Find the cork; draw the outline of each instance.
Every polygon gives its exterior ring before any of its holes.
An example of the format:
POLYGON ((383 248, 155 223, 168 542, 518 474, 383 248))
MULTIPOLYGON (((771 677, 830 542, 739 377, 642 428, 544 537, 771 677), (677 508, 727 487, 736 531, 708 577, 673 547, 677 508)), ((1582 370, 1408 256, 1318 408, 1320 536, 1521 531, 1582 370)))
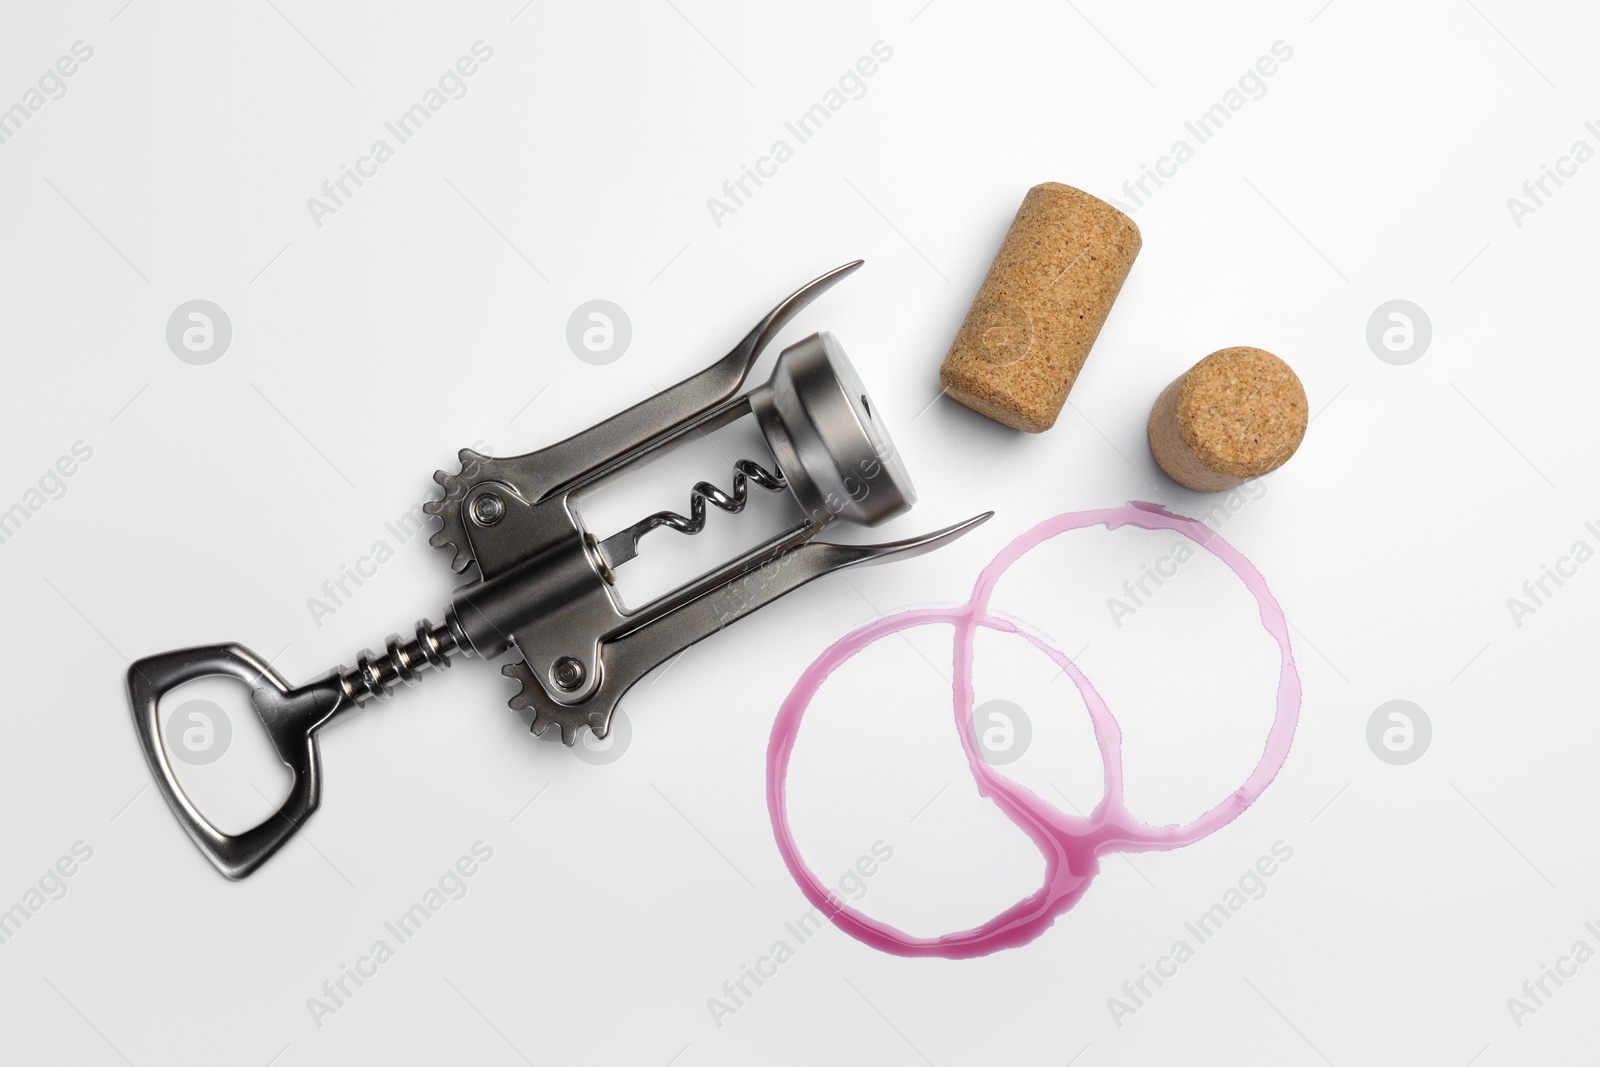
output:
POLYGON ((1031 433, 1047 431, 1056 420, 1142 245, 1140 232, 1131 219, 1108 204, 1074 187, 1046 182, 1029 190, 940 369, 943 390, 962 404, 1008 426, 1031 433))
POLYGON ((1263 349, 1233 346, 1210 354, 1165 388, 1153 405, 1148 426, 1149 445, 1156 461, 1175 482, 1197 491, 1224 491, 1277 469, 1294 454, 1304 437, 1308 422, 1308 403, 1300 380, 1285 362, 1263 349))

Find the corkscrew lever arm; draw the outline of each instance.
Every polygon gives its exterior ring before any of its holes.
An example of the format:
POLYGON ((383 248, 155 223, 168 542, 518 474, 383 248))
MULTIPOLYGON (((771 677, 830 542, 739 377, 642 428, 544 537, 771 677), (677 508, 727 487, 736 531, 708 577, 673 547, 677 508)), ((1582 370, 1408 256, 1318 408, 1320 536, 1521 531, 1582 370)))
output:
POLYGON ((705 369, 643 401, 564 440, 534 452, 498 461, 507 477, 531 500, 541 500, 563 485, 568 484, 617 459, 642 448, 675 426, 682 425, 734 396, 769 343, 807 305, 864 264, 859 258, 826 272, 789 295, 760 320, 732 350, 705 369))
POLYGON ((523 691, 511 701, 512 708, 529 708, 535 712, 535 730, 542 733, 541 724, 560 725, 565 743, 570 744, 578 726, 587 724, 600 738, 607 734, 615 708, 627 691, 653 669, 690 646, 807 583, 840 569, 916 557, 943 547, 987 521, 994 512, 986 512, 948 527, 915 537, 887 543, 857 545, 807 541, 778 554, 761 565, 732 578, 697 599, 601 644, 602 669, 600 685, 579 710, 553 701, 521 660, 502 667, 502 673, 523 683, 523 691))

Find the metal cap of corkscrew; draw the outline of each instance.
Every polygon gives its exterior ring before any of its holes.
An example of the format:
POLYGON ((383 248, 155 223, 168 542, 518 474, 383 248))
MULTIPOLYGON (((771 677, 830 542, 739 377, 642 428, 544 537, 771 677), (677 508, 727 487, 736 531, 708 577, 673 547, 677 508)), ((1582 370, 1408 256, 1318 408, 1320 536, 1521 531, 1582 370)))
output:
POLYGON ((867 391, 838 341, 827 331, 811 335, 780 352, 769 380, 744 396, 778 467, 771 472, 752 459, 735 462, 730 493, 708 482, 697 483, 691 491, 690 515, 660 511, 597 543, 599 554, 608 568, 615 569, 635 557, 643 535, 662 526, 693 536, 704 528, 707 502, 733 514, 745 509, 750 481, 773 493, 788 489, 812 527, 819 528, 838 518, 864 526, 875 526, 908 510, 916 500, 910 477, 886 429, 873 417, 867 391))
POLYGON ((781 352, 769 382, 750 393, 751 408, 794 496, 811 520, 825 522, 835 517, 872 527, 909 509, 917 499, 908 473, 882 422, 874 417, 865 387, 834 336, 823 331, 806 338, 781 352))

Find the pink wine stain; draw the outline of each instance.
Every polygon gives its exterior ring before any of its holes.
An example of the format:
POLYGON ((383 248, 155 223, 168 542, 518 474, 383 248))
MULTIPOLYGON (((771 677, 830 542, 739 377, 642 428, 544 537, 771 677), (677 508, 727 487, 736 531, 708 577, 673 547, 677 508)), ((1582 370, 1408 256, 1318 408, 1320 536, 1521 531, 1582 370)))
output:
POLYGON ((834 643, 804 672, 780 709, 769 745, 767 782, 768 804, 779 851, 805 896, 845 932, 876 949, 903 956, 977 957, 1033 941, 1086 892, 1106 853, 1168 850, 1190 844, 1225 826, 1251 805, 1274 778, 1289 754, 1301 702, 1301 686, 1292 654, 1287 621, 1260 573, 1243 555, 1202 522, 1172 513, 1155 504, 1135 502, 1123 507, 1064 514, 1045 521, 1015 539, 982 572, 965 606, 907 611, 860 628, 834 643), (1120 726, 1088 679, 1065 654, 988 611, 989 598, 998 580, 1013 563, 1039 544, 1066 532, 1102 525, 1112 531, 1124 526, 1176 531, 1219 558, 1239 577, 1259 603, 1261 623, 1282 651, 1276 713, 1261 758, 1243 785, 1207 812, 1185 825, 1154 827, 1135 818, 1124 805, 1120 726), (790 757, 803 715, 828 676, 851 657, 886 636, 933 623, 954 626, 953 721, 980 794, 989 798, 1034 841, 1046 860, 1046 878, 1040 889, 976 928, 932 938, 915 937, 868 916, 832 896, 801 858, 786 813, 786 781, 790 757), (1102 759, 1106 793, 1088 817, 1068 815, 995 770, 981 757, 972 723, 974 700, 972 673, 974 638, 979 626, 1019 635, 1055 661, 1075 683, 1087 706, 1102 759))

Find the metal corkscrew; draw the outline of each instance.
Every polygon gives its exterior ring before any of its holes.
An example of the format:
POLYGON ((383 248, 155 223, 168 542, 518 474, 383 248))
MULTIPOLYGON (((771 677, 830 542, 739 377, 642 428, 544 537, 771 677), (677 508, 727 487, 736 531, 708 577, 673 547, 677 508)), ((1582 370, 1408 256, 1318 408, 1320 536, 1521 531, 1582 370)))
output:
POLYGON ((845 567, 913 556, 943 546, 987 519, 989 512, 920 537, 870 546, 817 541, 817 533, 837 519, 872 527, 909 509, 916 500, 909 476, 842 348, 829 333, 812 334, 781 351, 769 381, 740 396, 738 392, 756 360, 779 331, 810 301, 861 265, 857 260, 822 275, 781 302, 729 353, 704 370, 579 434, 522 456, 494 458, 463 449, 458 473, 436 472, 443 496, 423 507, 442 522, 430 543, 452 550, 457 573, 476 565, 479 578, 457 589, 439 624, 422 619, 409 637, 390 636, 382 653, 361 652, 354 662, 299 687, 290 687, 263 658, 236 644, 194 647, 151 656, 131 664, 127 681, 138 738, 159 789, 192 840, 223 875, 237 880, 253 872, 292 836, 318 806, 321 771, 316 733, 331 722, 462 655, 488 658, 515 651, 502 673, 522 684, 509 706, 533 711, 533 733, 555 728, 569 746, 583 726, 604 738, 621 697, 647 673, 685 648, 814 579, 845 567), (278 812, 241 835, 223 834, 196 809, 178 783, 157 725, 161 696, 196 678, 230 675, 250 688, 253 708, 294 781, 278 812), (729 490, 701 481, 691 489, 689 515, 663 510, 601 540, 586 530, 571 504, 573 496, 661 452, 748 415, 754 417, 774 458, 774 470, 748 458, 735 463, 729 490), (661 527, 692 535, 705 528, 708 504, 735 514, 745 508, 752 483, 766 491, 790 493, 803 516, 769 540, 641 607, 626 609, 614 591, 615 571, 637 556, 641 537, 661 527))

